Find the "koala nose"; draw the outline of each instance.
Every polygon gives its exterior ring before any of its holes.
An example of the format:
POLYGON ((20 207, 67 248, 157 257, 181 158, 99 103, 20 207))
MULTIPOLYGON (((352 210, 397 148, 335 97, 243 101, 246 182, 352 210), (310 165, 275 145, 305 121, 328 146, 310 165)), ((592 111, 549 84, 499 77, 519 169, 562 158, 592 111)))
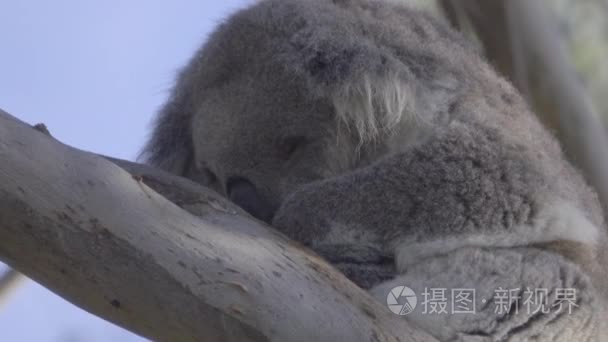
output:
POLYGON ((272 207, 260 194, 255 186, 248 180, 242 177, 230 177, 226 184, 226 189, 228 197, 231 201, 238 205, 254 217, 270 224, 270 222, 274 214, 272 207))

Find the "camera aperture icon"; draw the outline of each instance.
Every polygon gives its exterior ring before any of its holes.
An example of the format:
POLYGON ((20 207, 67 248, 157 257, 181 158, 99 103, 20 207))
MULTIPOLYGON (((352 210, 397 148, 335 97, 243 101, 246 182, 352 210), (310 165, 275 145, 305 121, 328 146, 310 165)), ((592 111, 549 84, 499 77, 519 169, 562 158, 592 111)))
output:
POLYGON ((394 313, 398 315, 406 315, 412 312, 415 308, 417 304, 417 296, 411 288, 404 286, 398 286, 391 289, 387 296, 387 305, 390 310, 394 313))

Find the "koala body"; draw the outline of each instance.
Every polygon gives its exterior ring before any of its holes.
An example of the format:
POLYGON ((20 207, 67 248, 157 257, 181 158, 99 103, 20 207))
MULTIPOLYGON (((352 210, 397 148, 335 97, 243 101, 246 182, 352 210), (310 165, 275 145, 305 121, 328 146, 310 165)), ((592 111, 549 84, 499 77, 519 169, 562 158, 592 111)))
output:
POLYGON ((154 165, 201 182, 234 201, 255 216, 317 252, 384 303, 391 288, 404 284, 420 295, 428 288, 445 288, 449 304, 452 289, 476 289, 475 313, 450 314, 415 311, 406 317, 442 340, 595 340, 601 333, 601 313, 605 300, 603 252, 607 232, 598 200, 575 169, 566 161, 556 140, 544 129, 514 88, 494 71, 462 37, 428 15, 388 1, 358 0, 265 0, 239 12, 220 25, 182 71, 168 102, 161 110, 143 156, 154 165), (547 289, 546 307, 556 308, 561 300, 554 295, 570 287, 576 291, 576 306, 570 311, 531 312, 522 308, 526 290, 547 289), (519 297, 509 298, 508 311, 491 304, 500 289, 514 290, 519 297))

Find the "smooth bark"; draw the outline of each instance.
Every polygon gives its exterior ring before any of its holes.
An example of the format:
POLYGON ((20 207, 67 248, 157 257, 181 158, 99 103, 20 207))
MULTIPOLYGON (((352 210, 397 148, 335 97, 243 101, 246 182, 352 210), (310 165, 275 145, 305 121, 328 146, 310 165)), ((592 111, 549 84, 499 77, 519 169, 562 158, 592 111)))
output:
POLYGON ((250 217, 211 191, 191 182, 142 165, 121 161, 115 161, 131 173, 99 156, 72 148, 0 111, 0 259, 78 306, 143 336, 160 341, 430 341, 432 337, 409 326, 407 321, 393 314, 317 256, 250 217))

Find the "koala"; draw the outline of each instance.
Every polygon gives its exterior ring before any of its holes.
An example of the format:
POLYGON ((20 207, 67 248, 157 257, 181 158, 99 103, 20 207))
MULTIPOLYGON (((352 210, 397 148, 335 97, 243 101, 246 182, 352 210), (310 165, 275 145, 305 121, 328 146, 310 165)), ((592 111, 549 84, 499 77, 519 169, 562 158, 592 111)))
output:
POLYGON ((430 15, 391 1, 367 0, 263 0, 234 14, 219 26, 180 73, 169 99, 159 112, 150 138, 141 157, 152 165, 192 179, 219 192, 254 216, 315 251, 385 305, 393 287, 406 285, 418 295, 418 307, 403 317, 441 340, 487 341, 524 340, 594 341, 606 334, 602 325, 607 284, 605 262, 606 227, 599 201, 576 169, 567 162, 557 141, 541 124, 512 85, 493 70, 471 43, 430 15), (474 296, 468 299, 473 312, 454 313, 457 289, 474 289, 474 296), (429 310, 429 289, 441 294, 446 306, 429 310), (538 301, 531 308, 532 293, 538 301))

